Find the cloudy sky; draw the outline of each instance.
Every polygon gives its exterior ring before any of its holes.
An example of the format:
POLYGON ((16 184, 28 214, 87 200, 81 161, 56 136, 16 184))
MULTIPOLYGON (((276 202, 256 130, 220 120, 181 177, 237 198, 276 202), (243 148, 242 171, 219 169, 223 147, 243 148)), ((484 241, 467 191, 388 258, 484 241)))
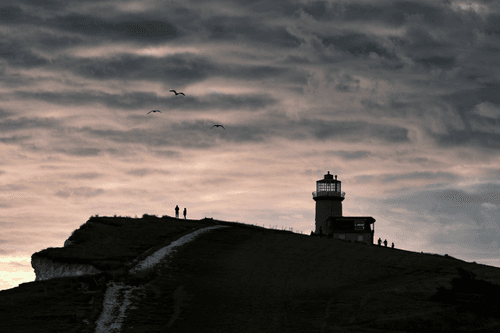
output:
POLYGON ((310 192, 327 171, 337 175, 346 194, 343 204, 344 216, 374 216, 376 240, 380 237, 402 249, 444 254, 500 267, 500 1, 422 0, 418 1, 368 0, 296 1, 128 1, 4 0, 0 9, 0 289, 8 289, 35 278, 30 262, 31 254, 49 247, 61 247, 70 234, 93 215, 110 216, 174 215, 175 204, 188 210, 187 218, 200 219, 206 217, 286 228, 307 233, 314 229, 315 203, 310 192), (171 89, 186 93, 175 97, 171 89))

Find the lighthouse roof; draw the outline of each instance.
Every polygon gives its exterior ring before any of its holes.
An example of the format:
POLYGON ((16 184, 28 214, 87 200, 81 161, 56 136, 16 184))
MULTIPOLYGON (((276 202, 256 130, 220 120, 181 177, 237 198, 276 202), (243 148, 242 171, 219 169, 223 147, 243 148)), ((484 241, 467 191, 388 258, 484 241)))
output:
POLYGON ((332 174, 328 171, 328 173, 324 175, 324 179, 318 180, 317 183, 335 183, 335 182, 340 184, 340 182, 341 181, 337 180, 337 175, 335 175, 335 179, 334 179, 332 174))

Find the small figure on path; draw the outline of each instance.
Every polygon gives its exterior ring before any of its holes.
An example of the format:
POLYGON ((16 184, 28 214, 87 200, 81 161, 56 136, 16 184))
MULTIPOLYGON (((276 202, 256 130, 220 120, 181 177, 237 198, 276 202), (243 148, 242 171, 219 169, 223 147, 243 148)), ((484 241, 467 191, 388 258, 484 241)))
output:
POLYGON ((187 210, 185 207, 183 213, 185 219, 186 219, 187 211, 187 210))
POLYGON ((381 246, 381 242, 382 242, 380 237, 378 240, 378 245, 381 246))
POLYGON ((392 248, 394 248, 394 243, 392 243, 392 248))
POLYGON ((176 205, 175 210, 176 216, 175 214, 176 218, 179 218, 179 209, 178 205, 176 205))
POLYGON ((384 240, 384 244, 386 248, 387 246, 387 240, 384 240))

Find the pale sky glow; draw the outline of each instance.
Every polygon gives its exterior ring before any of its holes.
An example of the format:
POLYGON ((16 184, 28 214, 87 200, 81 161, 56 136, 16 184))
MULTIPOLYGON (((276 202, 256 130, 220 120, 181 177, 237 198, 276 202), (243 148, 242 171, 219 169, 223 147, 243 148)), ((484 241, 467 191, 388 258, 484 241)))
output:
POLYGON ((233 1, 56 1, 6 0, 0 6, 0 152, 0 289, 8 289, 35 278, 30 263, 30 254, 49 247, 58 247, 92 215, 140 217, 145 214, 174 216, 175 205, 188 210, 187 218, 200 219, 204 217, 287 228, 309 234, 314 228, 315 203, 311 194, 327 170, 342 181, 344 215, 374 216, 375 236, 406 250, 438 253, 500 267, 500 56, 500 2, 439 0, 233 1), (175 96, 171 89, 187 94, 175 96))

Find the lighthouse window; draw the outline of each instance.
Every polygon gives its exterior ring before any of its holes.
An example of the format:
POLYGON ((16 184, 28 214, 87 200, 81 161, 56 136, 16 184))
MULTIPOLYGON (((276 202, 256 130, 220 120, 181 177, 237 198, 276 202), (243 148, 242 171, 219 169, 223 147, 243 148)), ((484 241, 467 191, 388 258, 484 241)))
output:
POLYGON ((355 230, 363 230, 365 229, 364 222, 362 221, 355 221, 355 230))
POLYGON ((317 187, 317 191, 322 192, 340 192, 340 183, 339 185, 338 183, 336 188, 335 183, 318 183, 317 187))

